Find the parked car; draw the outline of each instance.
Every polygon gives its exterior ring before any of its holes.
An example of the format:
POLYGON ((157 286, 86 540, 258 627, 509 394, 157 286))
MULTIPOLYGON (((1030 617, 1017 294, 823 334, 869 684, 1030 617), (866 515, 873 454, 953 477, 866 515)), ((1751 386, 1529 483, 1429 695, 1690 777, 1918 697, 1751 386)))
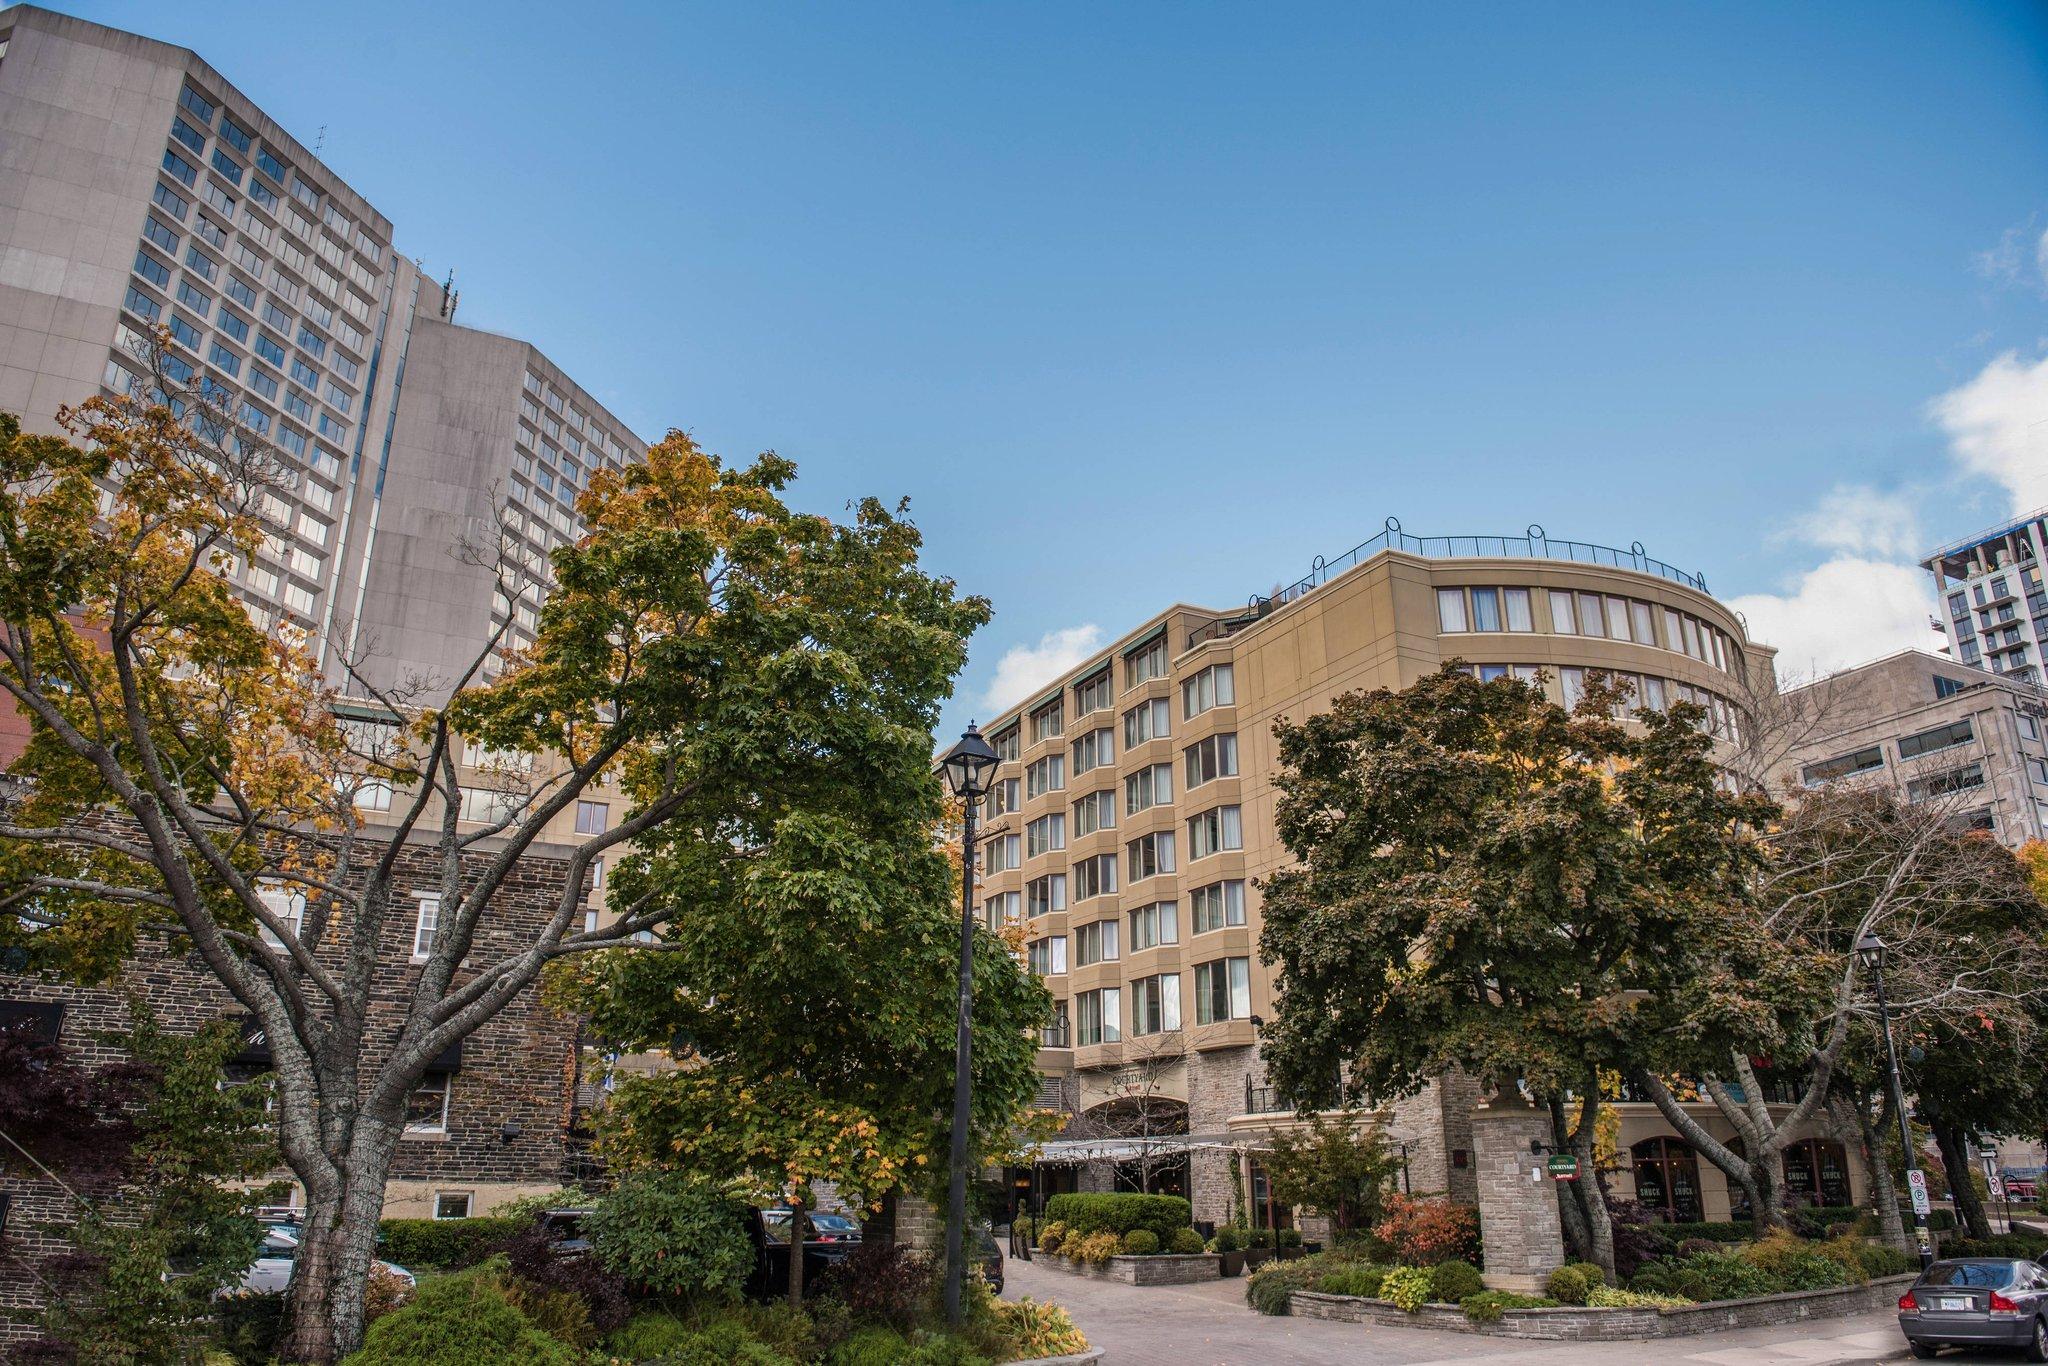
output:
POLYGON ((976 1225, 969 1229, 968 1259, 971 1265, 978 1266, 991 1289, 999 1295, 1003 1292, 1005 1259, 1002 1250, 989 1228, 976 1225))
MULTIPOLYGON (((745 1286, 745 1293, 756 1300, 770 1300, 786 1295, 789 1285, 789 1212, 785 1209, 762 1210, 749 1207, 746 1212, 746 1223, 755 1254, 755 1267, 745 1286)), ((802 1251, 805 1285, 810 1286, 860 1248, 859 1239, 823 1238, 815 1230, 804 1241, 802 1251)))
POLYGON ((1914 1357, 1931 1360, 1943 1346, 2020 1347, 2034 1363, 2048 1361, 2048 1267, 2020 1258, 1938 1260, 1898 1299, 1898 1320, 1914 1357))
POLYGON ((589 1210, 582 1208, 559 1208, 543 1210, 535 1217, 549 1235, 549 1250, 552 1255, 560 1257, 580 1257, 590 1254, 591 1244, 581 1225, 589 1210))
MULTIPOLYGON (((299 1231, 296 1225, 278 1224, 267 1227, 257 1259, 244 1274, 240 1288, 245 1291, 266 1292, 282 1292, 287 1288, 295 1263, 299 1246, 299 1231)), ((416 1285, 416 1279, 410 1271, 389 1262, 379 1261, 374 1264, 402 1280, 409 1289, 416 1285)))
MULTIPOLYGON (((808 1214, 809 1230, 806 1242, 859 1242, 861 1235, 860 1224, 844 1214, 814 1210, 808 1214)), ((772 1207, 763 1211, 761 1215, 770 1238, 787 1245, 790 1216, 789 1209, 772 1207)))

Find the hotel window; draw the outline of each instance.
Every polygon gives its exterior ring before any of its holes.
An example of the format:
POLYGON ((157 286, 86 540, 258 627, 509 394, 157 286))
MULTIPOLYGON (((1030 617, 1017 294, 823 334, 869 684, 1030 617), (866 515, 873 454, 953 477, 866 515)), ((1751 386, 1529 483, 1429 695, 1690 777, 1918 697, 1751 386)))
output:
POLYGON ((190 86, 183 86, 180 91, 179 104, 194 115, 202 122, 210 125, 216 112, 217 106, 190 86))
POLYGON ((1500 590, 1493 588, 1472 588, 1470 592, 1471 618, 1471 630, 1478 632, 1496 632, 1501 631, 1500 590))
POLYGON ((1165 639, 1163 635, 1148 644, 1124 655, 1125 687, 1130 688, 1166 674, 1168 665, 1165 639))
POLYGON ((1191 818, 1187 823, 1190 843, 1190 859, 1197 860, 1219 852, 1242 849, 1241 812, 1238 806, 1232 805, 1215 808, 1191 818))
POLYGON ((420 895, 417 900, 417 912, 412 956, 416 959, 423 959, 431 953, 438 930, 440 899, 438 895, 420 895))
POLYGON ((1705 658, 1699 635, 1699 625, 1695 618, 1687 615, 1681 617, 1684 646, 1684 652, 1696 658, 1705 658))
POLYGON ((1071 867, 1073 899, 1077 902, 1101 895, 1114 894, 1117 890, 1118 858, 1112 853, 1085 859, 1071 867))
POLYGON ((1238 772, 1237 737, 1233 732, 1209 737, 1184 750, 1185 768, 1185 787, 1190 790, 1221 777, 1237 776, 1238 772))
POLYGON ((180 239, 176 233, 152 216, 145 216, 144 237, 168 254, 175 254, 180 239))
POLYGON ((1855 752, 1805 766, 1801 772, 1802 783, 1810 788, 1843 778, 1884 768, 1882 747, 1874 746, 1855 752))
POLYGON ((1171 765, 1156 763, 1127 776, 1124 781, 1126 814, 1135 814, 1158 804, 1171 802, 1171 765))
POLYGON ((1139 745, 1168 735, 1169 706, 1166 699, 1160 698, 1144 702, 1123 714, 1124 745, 1127 752, 1139 745))
POLYGON ((1191 933, 1200 934, 1230 926, 1245 925, 1245 883, 1239 879, 1209 884, 1190 893, 1191 933))
POLYGON ((1119 988, 1104 988, 1100 990, 1080 993, 1074 999, 1076 1018, 1076 1042, 1083 1045, 1120 1042, 1121 1036, 1121 992, 1119 988))
POLYGON ((1066 936, 1052 936, 1028 942, 1027 947, 1027 965, 1030 971, 1041 977, 1065 974, 1068 970, 1066 936))
POLYGON ((1065 786, 1064 770, 1065 764, 1063 755, 1051 755, 1035 761, 1026 768, 1026 799, 1032 799, 1053 791, 1063 790, 1065 786))
POLYGON ((175 139, 195 152, 203 152, 206 140, 205 135, 194 128, 181 117, 174 116, 172 135, 175 139))
POLYGON ((1078 839, 1101 830, 1114 829, 1116 822, 1116 801, 1114 791, 1104 790, 1085 795, 1074 804, 1074 837, 1078 839))
MULTIPOLYGON (((305 894, 279 883, 261 883, 258 888, 258 896, 270 914, 285 923, 293 937, 297 938, 301 931, 306 903, 305 894)), ((266 926, 259 926, 259 934, 263 942, 274 948, 283 948, 285 941, 266 926)))
POLYGON ((434 1199, 433 1219, 438 1220, 453 1220, 470 1218, 473 1205, 473 1195, 467 1192, 436 1192, 434 1199))
POLYGON ((1063 701, 1056 699, 1032 712, 1030 718, 1033 743, 1063 734, 1063 701))
POLYGON ((1531 591, 1526 588, 1507 588, 1502 590, 1507 630, 1518 632, 1530 632, 1534 630, 1531 606, 1531 591))
POLYGON ((1130 911, 1130 946, 1133 952, 1178 942, 1177 904, 1167 900, 1130 911))
POLYGON ((609 806, 605 803, 586 801, 578 801, 576 811, 575 832, 580 835, 595 835, 604 833, 609 827, 609 806))
POLYGON ((2048 785, 2048 760, 2030 756, 2024 756, 2026 769, 2032 782, 2037 784, 2048 785))
POLYGON ((162 168, 188 187, 194 185, 197 177, 197 168, 172 151, 166 150, 162 162, 162 168))
POLYGON ((145 320, 153 323, 160 317, 162 305, 133 286, 129 286, 124 301, 124 308, 145 320))
POLYGON ((1067 876, 1062 873, 1036 878, 1026 884, 1026 908, 1027 916, 1034 918, 1055 912, 1064 911, 1067 905, 1067 876))
POLYGON ((1972 741, 1974 737, 1973 724, 1968 718, 1902 738, 1897 743, 1901 759, 1909 759, 1972 741))
POLYGON ((992 819, 1017 809, 1021 799, 1021 780, 1014 777, 997 780, 990 786, 987 815, 992 819))
POLYGON ((1013 834, 996 837, 988 841, 984 848, 984 870, 991 873, 1018 869, 1021 865, 1021 852, 1022 844, 1020 836, 1013 834))
POLYGON ((1199 964, 1195 968, 1196 1021, 1200 1026, 1235 1019, 1245 1019, 1250 1017, 1249 958, 1235 957, 1199 964))
POLYGON ((1113 704, 1113 678, 1110 670, 1106 668, 1101 672, 1075 686, 1076 715, 1083 715, 1096 711, 1109 709, 1113 704))
POLYGON ((1632 639, 1632 632, 1628 600, 1617 597, 1607 597, 1605 601, 1607 626, 1609 633, 1613 638, 1626 641, 1632 639))
POLYGON ((159 182, 154 188, 151 201, 181 222, 190 208, 188 201, 159 182))
POLYGON ((1652 610, 1649 604, 1636 600, 1629 600, 1628 605, 1632 637, 1635 642, 1648 645, 1656 645, 1652 610))
POLYGON ((1127 844, 1128 866, 1128 883, 1135 883, 1146 878, 1175 872, 1175 852, 1174 837, 1171 832, 1157 832, 1142 836, 1127 844))
POLYGON ((1589 636, 1606 636, 1601 595, 1593 593, 1579 593, 1578 598, 1579 633, 1589 636))
POLYGON ((427 1072, 408 1096, 404 1131, 409 1134, 445 1134, 447 1130, 451 1073, 437 1070, 427 1072))
POLYGON ((1021 895, 1016 891, 994 894, 984 905, 984 923, 989 930, 996 932, 1009 925, 1021 923, 1021 895))
POLYGON ((1218 706, 1235 705, 1233 665, 1217 664, 1205 669, 1182 683, 1183 710, 1184 718, 1191 718, 1218 706))
POLYGON ((160 288, 168 288, 170 269, 145 251, 138 251, 134 266, 134 271, 160 288))
POLYGON ((1549 590, 1546 595, 1548 597, 1553 631, 1562 634, 1577 634, 1577 629, 1573 613, 1571 593, 1560 590, 1549 590))
POLYGON ((1583 699, 1585 690, 1585 670, 1578 668, 1567 667, 1560 670, 1560 682, 1563 707, 1568 711, 1575 711, 1583 699))
POLYGON ((1028 823, 1026 827, 1026 857, 1037 857, 1066 848, 1065 819, 1064 813, 1054 813, 1039 818, 1028 823))
POLYGON ((1114 733, 1112 729, 1105 727, 1090 732, 1074 742, 1072 748, 1073 772, 1077 777, 1097 767, 1112 763, 1114 759, 1114 733))
POLYGON ((1082 925, 1072 931, 1075 967, 1087 967, 1101 962, 1116 961, 1119 957, 1118 930, 1119 922, 1113 918, 1082 925))
POLYGON ((1466 632, 1469 628, 1464 590, 1460 588, 1441 588, 1436 591, 1440 632, 1466 632))
POLYGON ((1165 973, 1141 978, 1130 984, 1133 993, 1131 1031, 1135 1037, 1177 1031, 1181 1028, 1179 973, 1165 973))
POLYGON ((229 119, 223 118, 220 125, 220 131, 224 139, 237 150, 245 154, 249 154, 252 144, 251 135, 229 119))
MULTIPOLYGON (((2039 722, 2035 716, 2024 713, 2015 713, 2015 719, 2018 730, 2024 738, 2037 741, 2042 737, 2039 722)), ((1958 683, 1956 690, 1961 689, 1958 683)))
POLYGON ((1981 763, 1972 763, 1910 782, 1907 787, 1907 801, 1915 803, 1984 786, 1985 779, 1981 763))

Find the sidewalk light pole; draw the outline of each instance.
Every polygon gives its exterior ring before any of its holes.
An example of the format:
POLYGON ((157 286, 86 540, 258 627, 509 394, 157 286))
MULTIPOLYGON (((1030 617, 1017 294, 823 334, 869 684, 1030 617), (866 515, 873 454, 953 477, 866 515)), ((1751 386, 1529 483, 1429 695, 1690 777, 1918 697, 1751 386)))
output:
POLYGON ((1933 1259, 1931 1236, 1923 1186, 1913 1180, 1920 1172, 1911 1133, 1899 1064, 1891 1029, 1883 976, 1883 968, 1888 946, 1874 933, 1866 933, 1857 942, 1855 951, 1862 965, 1871 973, 1885 1045, 1891 1095, 1898 1120, 1902 1144, 1902 1156, 1911 1190, 1919 1258, 1924 1272, 1931 1265, 1933 1259))
POLYGON ((962 800, 964 811, 962 857, 962 897, 958 976, 958 1005, 946 1253, 944 1304, 948 1323, 957 1326, 962 1320, 962 1299, 965 1271, 966 1190, 970 1109, 971 1015, 972 1002, 973 888, 977 807, 987 788, 987 779, 1001 759, 972 722, 959 740, 941 759, 940 771, 950 792, 962 800))

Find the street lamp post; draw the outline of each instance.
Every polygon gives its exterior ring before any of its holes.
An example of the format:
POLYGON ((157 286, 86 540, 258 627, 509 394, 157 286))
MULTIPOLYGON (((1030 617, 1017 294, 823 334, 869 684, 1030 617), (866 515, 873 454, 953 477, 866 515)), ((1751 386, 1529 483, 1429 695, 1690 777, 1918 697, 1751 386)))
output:
POLYGON ((977 810, 989 776, 1001 759, 972 722, 959 740, 941 759, 940 770, 948 789, 963 801, 962 892, 953 1120, 951 1135, 944 1302, 948 1323, 961 1324, 965 1263, 966 1192, 970 1112, 971 1012, 972 1007, 973 885, 977 810))
MULTIPOLYGON (((1891 1095, 1898 1120, 1902 1144, 1902 1156, 1911 1190, 1918 1254, 1924 1271, 1932 1264, 1933 1254, 1924 1186, 1913 1180, 1920 1170, 1912 1139, 1898 1058, 1893 1039, 1883 976, 1884 961, 1888 946, 1874 932, 1860 937, 1855 950, 1861 963, 1871 974, 1885 1046, 1891 1095)), ((1880 1198, 1890 1198, 1888 1193, 1880 1193, 1880 1198)))

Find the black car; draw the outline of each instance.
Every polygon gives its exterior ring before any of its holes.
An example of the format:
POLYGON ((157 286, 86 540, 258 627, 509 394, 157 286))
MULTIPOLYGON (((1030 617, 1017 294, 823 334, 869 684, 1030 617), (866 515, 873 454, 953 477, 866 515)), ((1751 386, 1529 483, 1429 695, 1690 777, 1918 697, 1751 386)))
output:
POLYGON ((1000 1295, 1004 1287, 1005 1256, 989 1229, 974 1225, 969 1231, 968 1262, 979 1267, 984 1278, 995 1293, 1000 1295))
POLYGON ((1898 1301, 1899 1323, 1915 1358, 1932 1359, 1943 1346, 2024 1348, 2030 1361, 2048 1362, 2048 1267, 2025 1259, 1966 1258, 1935 1262, 1898 1301))

